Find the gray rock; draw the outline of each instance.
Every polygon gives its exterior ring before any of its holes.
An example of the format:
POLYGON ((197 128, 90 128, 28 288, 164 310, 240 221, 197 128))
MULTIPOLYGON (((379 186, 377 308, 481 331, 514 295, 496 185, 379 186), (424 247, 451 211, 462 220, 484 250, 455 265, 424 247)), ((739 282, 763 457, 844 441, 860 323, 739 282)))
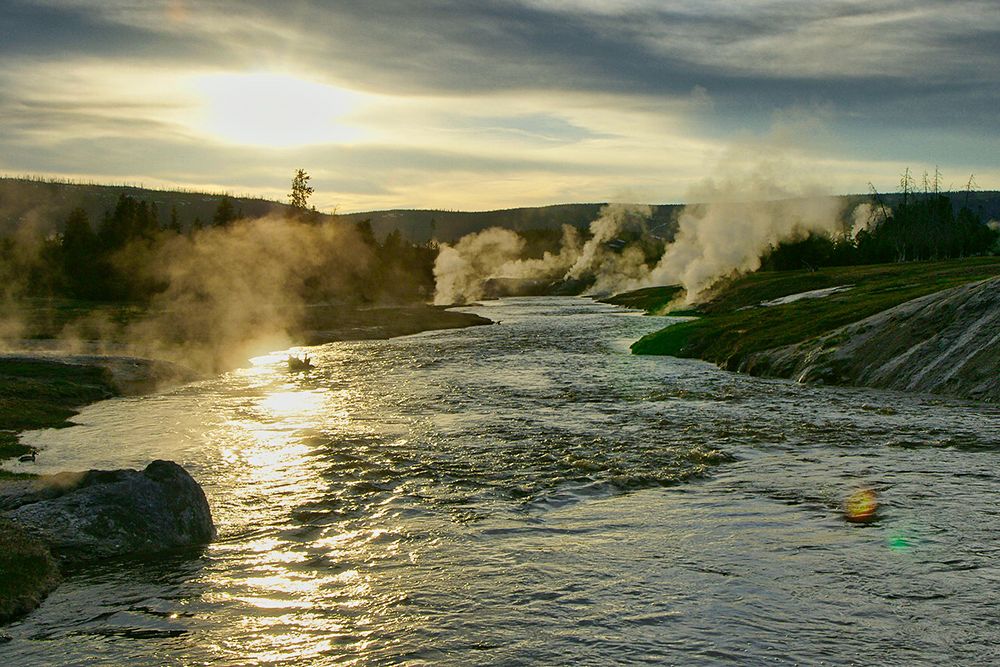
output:
POLYGON ((158 460, 151 463, 143 470, 90 471, 83 473, 63 473, 35 480, 19 494, 9 494, 3 498, 7 517, 44 542, 58 555, 75 560, 87 560, 113 556, 150 554, 210 542, 215 533, 209 507, 203 490, 183 468, 174 462, 158 460))

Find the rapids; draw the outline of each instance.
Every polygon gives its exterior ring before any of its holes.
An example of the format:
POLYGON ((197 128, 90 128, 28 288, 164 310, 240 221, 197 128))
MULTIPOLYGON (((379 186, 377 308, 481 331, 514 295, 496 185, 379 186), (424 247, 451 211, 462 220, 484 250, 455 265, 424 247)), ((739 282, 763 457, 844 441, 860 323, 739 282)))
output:
POLYGON ((0 647, 2 664, 210 665, 443 664, 991 664, 1000 659, 996 601, 1000 596, 1000 409, 990 405, 881 391, 814 387, 731 374, 699 361, 631 356, 627 344, 666 323, 580 298, 519 298, 468 308, 501 324, 377 341, 336 343, 308 349, 316 370, 289 374, 283 351, 255 359, 249 367, 152 396, 116 399, 85 408, 72 429, 25 434, 23 441, 43 447, 33 471, 141 466, 156 457, 177 460, 203 483, 221 538, 202 552, 145 562, 109 562, 72 573, 39 610, 5 629, 14 640, 0 647), (877 491, 881 505, 876 522, 860 525, 843 520, 842 501, 860 487, 877 491))

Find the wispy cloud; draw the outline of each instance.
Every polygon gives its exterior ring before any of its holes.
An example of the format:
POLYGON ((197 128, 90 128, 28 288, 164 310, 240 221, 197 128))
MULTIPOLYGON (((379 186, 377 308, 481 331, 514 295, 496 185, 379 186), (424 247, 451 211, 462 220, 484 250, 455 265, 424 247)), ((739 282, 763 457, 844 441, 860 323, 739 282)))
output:
POLYGON ((833 187, 858 191, 870 180, 891 183, 900 164, 915 161, 959 172, 977 171, 980 184, 997 187, 1000 113, 1000 14, 988 0, 943 3, 932 0, 804 3, 791 1, 499 0, 494 2, 379 0, 330 2, 65 0, 7 0, 0 9, 0 169, 227 188, 282 196, 290 168, 307 166, 316 186, 343 209, 398 206, 489 207, 574 200, 607 200, 626 190, 656 201, 677 200, 729 146, 772 134, 791 114, 821 120, 824 133, 795 131, 814 140, 799 147, 804 157, 827 170, 833 187), (266 126, 289 112, 263 108, 296 102, 305 118, 296 132, 280 138, 266 126), (223 92, 204 89, 205 81, 267 81, 270 90, 223 92), (315 103, 294 96, 315 90, 315 103))

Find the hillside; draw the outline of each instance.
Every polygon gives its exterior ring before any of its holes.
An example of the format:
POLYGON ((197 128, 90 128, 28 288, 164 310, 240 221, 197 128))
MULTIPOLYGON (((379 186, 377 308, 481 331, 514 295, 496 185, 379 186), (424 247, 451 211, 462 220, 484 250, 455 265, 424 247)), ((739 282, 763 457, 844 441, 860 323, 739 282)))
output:
MULTIPOLYGON (((92 221, 100 220, 105 211, 113 209, 120 195, 124 194, 156 204, 160 221, 166 221, 175 207, 181 228, 188 229, 197 219, 207 224, 212 220, 223 194, 159 190, 130 186, 81 184, 14 178, 0 178, 0 234, 7 234, 22 223, 39 224, 57 230, 73 208, 82 207, 92 221)), ((444 242, 453 242, 467 234, 494 226, 517 230, 536 229, 559 229, 565 224, 583 228, 596 218, 603 203, 570 204, 478 212, 434 210, 388 210, 331 215, 318 213, 319 220, 353 223, 369 220, 378 239, 398 230, 406 240, 421 243, 434 239, 444 242)), ((232 196, 233 207, 248 217, 260 217, 272 213, 282 214, 290 208, 287 204, 263 199, 232 196)), ((655 206, 652 226, 662 235, 666 235, 678 205, 655 206)))
MULTIPOLYGON (((528 229, 559 229, 563 224, 584 228, 595 219, 604 203, 564 204, 539 207, 529 207, 477 212, 469 212, 434 210, 394 210, 361 212, 337 215, 337 219, 353 222, 369 220, 377 236, 382 237, 398 229, 403 237, 414 242, 423 243, 433 238, 443 242, 452 242, 467 234, 495 226, 521 231, 528 229)), ((1000 191, 968 192, 949 193, 955 211, 967 204, 983 221, 1000 220, 1000 191)), ((673 239, 675 218, 684 204, 660 204, 652 206, 652 217, 648 225, 653 234, 668 241, 673 239)), ((871 201, 870 195, 838 195, 844 202, 845 217, 859 204, 871 201)), ((881 200, 888 208, 896 208, 903 197, 897 194, 881 195, 881 200)))
MULTIPOLYGON (((91 221, 100 220, 105 211, 112 209, 122 193, 156 204, 161 222, 168 221, 172 209, 176 209, 180 225, 187 230, 197 219, 209 224, 224 194, 160 190, 124 185, 79 184, 31 179, 0 177, 0 235, 8 234, 20 224, 40 225, 42 229, 58 230, 73 208, 83 207, 91 221)), ((393 210, 361 212, 333 215, 318 213, 319 220, 328 221, 337 220, 352 223, 369 220, 377 237, 382 238, 398 229, 405 239, 419 243, 435 239, 442 242, 453 242, 465 235, 494 225, 516 230, 537 229, 558 229, 565 224, 584 228, 597 217, 603 203, 577 203, 476 212, 433 210, 393 210)), ((957 209, 966 203, 985 221, 1000 219, 1000 191, 953 193, 953 206, 957 209)), ((234 209, 249 217, 261 217, 271 213, 283 214, 289 208, 288 204, 257 198, 232 196, 234 209)), ((656 235, 666 240, 672 239, 674 218, 683 205, 677 204, 654 205, 650 229, 656 235)), ((843 195, 847 211, 870 198, 866 195, 843 195)), ((896 207, 901 195, 888 194, 881 197, 886 206, 896 207)))
POLYGON ((889 389, 941 394, 1000 403, 1000 278, 993 278, 920 297, 803 343, 751 354, 741 370, 756 375, 795 378, 803 382, 858 385, 889 389))
MULTIPOLYGON (((531 229, 560 229, 564 224, 584 228, 597 218, 603 203, 569 204, 478 212, 466 212, 431 210, 398 210, 367 212, 339 215, 338 219, 353 221, 370 220, 377 236, 383 236, 398 229, 404 237, 416 242, 424 242, 434 238, 443 242, 452 242, 468 234, 495 226, 521 231, 531 229)), ((650 227, 654 234, 670 239, 673 229, 672 221, 681 205, 670 204, 654 206, 650 227)))
MULTIPOLYGON (((46 229, 58 229, 72 210, 78 207, 83 208, 91 221, 99 221, 106 211, 113 210, 120 195, 127 194, 137 199, 156 204, 160 223, 169 221, 172 209, 176 208, 179 223, 186 230, 198 219, 207 224, 211 222, 223 194, 158 190, 122 185, 79 184, 15 178, 0 178, 0 234, 8 234, 20 224, 28 224, 46 229)), ((289 205, 258 198, 232 197, 234 208, 249 217, 261 217, 274 212, 281 213, 289 209, 289 205)))

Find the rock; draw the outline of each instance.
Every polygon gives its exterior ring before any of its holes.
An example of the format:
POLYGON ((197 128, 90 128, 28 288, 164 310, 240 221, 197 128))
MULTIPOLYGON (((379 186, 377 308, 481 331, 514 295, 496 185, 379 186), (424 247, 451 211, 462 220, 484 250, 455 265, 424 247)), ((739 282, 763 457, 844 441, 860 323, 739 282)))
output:
POLYGON ((851 385, 939 394, 985 401, 1000 402, 1000 278, 993 278, 920 297, 801 344, 751 354, 739 369, 750 374, 793 378, 805 382, 851 385))
POLYGON ((0 502, 7 508, 6 517, 49 546, 55 554, 73 560, 88 560, 114 556, 150 554, 209 542, 215 534, 209 507, 203 490, 181 466, 173 462, 159 460, 151 463, 143 470, 90 471, 83 473, 65 473, 40 478, 20 487, 20 493, 10 492, 0 496, 0 502))

